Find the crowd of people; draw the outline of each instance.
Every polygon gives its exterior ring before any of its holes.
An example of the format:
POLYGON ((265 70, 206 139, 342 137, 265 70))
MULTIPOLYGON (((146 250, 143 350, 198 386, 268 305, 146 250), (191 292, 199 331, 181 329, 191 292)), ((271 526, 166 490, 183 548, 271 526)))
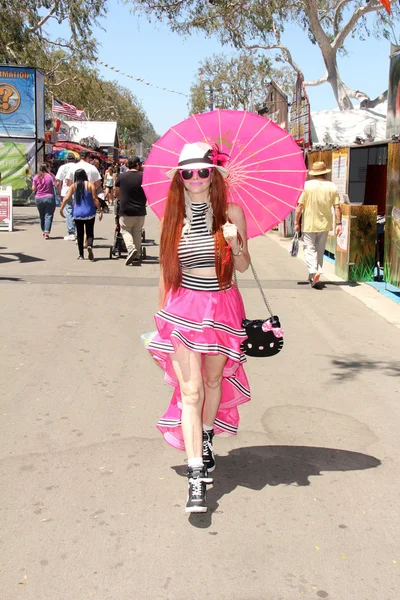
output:
POLYGON ((141 235, 146 213, 146 198, 142 188, 142 161, 138 156, 123 160, 121 164, 108 166, 97 159, 92 159, 89 151, 82 151, 77 162, 73 153, 68 154, 65 162, 56 170, 46 163, 42 164, 33 179, 32 188, 39 214, 43 238, 49 241, 56 206, 60 204, 60 214, 66 221, 66 234, 63 240, 76 242, 79 250, 78 260, 84 259, 84 249, 87 249, 89 260, 94 260, 93 244, 94 240, 94 226, 97 211, 101 221, 104 211, 108 212, 110 204, 115 206, 115 216, 121 231, 127 250, 126 266, 140 261, 141 253, 141 235))

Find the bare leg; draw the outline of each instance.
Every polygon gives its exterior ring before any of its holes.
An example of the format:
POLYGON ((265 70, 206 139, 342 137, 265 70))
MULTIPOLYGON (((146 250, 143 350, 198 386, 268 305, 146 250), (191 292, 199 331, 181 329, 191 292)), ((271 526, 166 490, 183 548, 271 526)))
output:
POLYGON ((205 398, 203 410, 203 416, 202 420, 205 425, 213 426, 214 422, 219 406, 221 400, 222 382, 222 375, 227 359, 224 355, 219 354, 217 355, 204 355, 203 375, 205 398))
POLYGON ((172 364, 180 386, 182 402, 182 412, 181 423, 187 456, 190 459, 202 457, 202 411, 204 400, 204 391, 201 368, 202 359, 201 354, 190 351, 186 347, 181 344, 172 356, 172 364))

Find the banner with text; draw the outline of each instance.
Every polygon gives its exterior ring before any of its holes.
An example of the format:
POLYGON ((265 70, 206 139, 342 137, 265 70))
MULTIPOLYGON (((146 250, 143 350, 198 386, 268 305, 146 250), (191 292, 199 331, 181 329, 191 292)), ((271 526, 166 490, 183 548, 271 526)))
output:
POLYGON ((6 65, 0 65, 0 137, 15 138, 13 137, 36 138, 35 81, 35 69, 30 68, 6 65))
POLYGON ((1 185, 12 186, 13 190, 13 199, 18 200, 27 201, 32 193, 32 180, 35 169, 35 142, 14 142, 0 141, 0 167, 1 185))

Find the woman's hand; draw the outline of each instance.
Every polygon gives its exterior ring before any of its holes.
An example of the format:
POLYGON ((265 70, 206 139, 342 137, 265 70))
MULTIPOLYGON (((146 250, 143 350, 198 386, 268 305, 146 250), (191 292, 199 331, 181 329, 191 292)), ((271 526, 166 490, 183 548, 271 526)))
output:
POLYGON ((66 218, 62 208, 60 210, 60 214, 62 218, 66 218))
POLYGON ((99 213, 99 221, 101 221, 103 217, 103 213, 102 209, 99 213))

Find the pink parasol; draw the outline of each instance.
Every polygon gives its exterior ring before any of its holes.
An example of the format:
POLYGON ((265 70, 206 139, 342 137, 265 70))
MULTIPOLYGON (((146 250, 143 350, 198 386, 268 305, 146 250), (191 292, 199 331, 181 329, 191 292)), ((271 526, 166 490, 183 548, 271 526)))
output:
POLYGON ((231 172, 226 180, 228 187, 228 200, 239 204, 245 212, 249 238, 264 234, 286 218, 295 207, 303 189, 307 171, 305 165, 302 151, 288 132, 282 129, 271 120, 246 111, 216 110, 211 112, 193 115, 171 128, 155 143, 144 165, 143 185, 149 205, 158 217, 162 218, 164 212, 166 199, 171 180, 166 176, 166 172, 177 166, 179 155, 185 143, 204 142, 217 145, 221 154, 225 153, 230 158, 222 165, 231 172))

